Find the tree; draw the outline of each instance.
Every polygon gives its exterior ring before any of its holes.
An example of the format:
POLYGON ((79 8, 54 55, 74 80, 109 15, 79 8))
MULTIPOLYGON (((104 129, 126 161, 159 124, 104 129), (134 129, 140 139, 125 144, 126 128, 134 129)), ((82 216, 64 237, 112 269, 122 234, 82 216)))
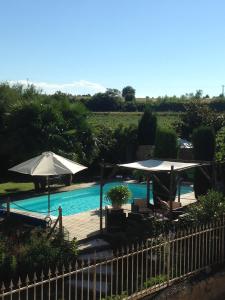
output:
POLYGON ((108 88, 106 90, 106 94, 109 96, 119 98, 121 98, 121 93, 118 89, 108 88))
POLYGON ((93 111, 117 111, 121 108, 122 100, 120 96, 119 97, 118 92, 117 90, 109 89, 104 93, 98 93, 93 96, 86 104, 89 109, 93 111))
POLYGON ((185 113, 181 115, 180 119, 176 125, 176 129, 179 134, 182 138, 191 139, 192 133, 194 129, 199 127, 202 126, 208 126, 213 128, 216 132, 223 126, 224 122, 224 117, 219 115, 209 108, 209 106, 205 104, 200 100, 196 99, 185 105, 185 113))
POLYGON ((4 140, 0 152, 1 172, 8 169, 10 166, 28 159, 45 151, 52 151, 69 158, 77 160, 83 163, 91 163, 95 156, 96 147, 93 133, 87 122, 87 109, 80 103, 71 103, 67 100, 61 101, 51 101, 47 104, 40 101, 32 101, 29 103, 25 102, 15 106, 7 116, 5 121, 6 125, 1 135, 4 140))
POLYGON ((194 95, 195 99, 201 99, 203 94, 203 91, 201 90, 196 90, 195 97, 194 95))
POLYGON ((138 139, 139 145, 154 145, 155 141, 156 130, 157 126, 157 119, 156 115, 152 114, 151 110, 150 109, 146 109, 139 122, 138 127, 138 139))
MULTIPOLYGON (((193 136, 192 140, 194 149, 193 148, 194 160, 212 161, 214 160, 215 152, 215 134, 212 128, 208 127, 200 127, 193 131, 193 136)), ((211 180, 205 176, 199 168, 195 169, 194 184, 195 197, 198 198, 198 196, 206 194, 208 190, 212 188, 212 180, 211 180)), ((212 179, 212 166, 207 166, 209 167, 205 167, 205 169, 210 178, 212 179)))
POLYGON ((122 97, 126 98, 125 99, 125 101, 134 101, 135 99, 135 90, 134 88, 130 86, 127 86, 123 88, 122 93, 122 97))

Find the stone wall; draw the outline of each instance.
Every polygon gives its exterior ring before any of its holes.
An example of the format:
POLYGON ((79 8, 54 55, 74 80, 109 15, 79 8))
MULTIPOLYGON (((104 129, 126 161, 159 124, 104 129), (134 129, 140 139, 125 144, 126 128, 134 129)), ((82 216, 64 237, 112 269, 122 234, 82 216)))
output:
POLYGON ((154 146, 150 145, 139 145, 136 153, 137 160, 146 160, 152 158, 154 153, 154 146))

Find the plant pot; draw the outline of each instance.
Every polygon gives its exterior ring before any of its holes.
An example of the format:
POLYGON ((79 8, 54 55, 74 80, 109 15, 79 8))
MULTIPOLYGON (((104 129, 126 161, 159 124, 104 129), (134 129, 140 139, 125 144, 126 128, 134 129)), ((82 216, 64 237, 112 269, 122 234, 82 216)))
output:
POLYGON ((106 231, 109 232, 116 232, 125 231, 126 225, 126 213, 123 212, 123 209, 107 209, 106 214, 106 231))
POLYGON ((121 207, 123 206, 114 204, 112 206, 113 211, 114 210, 121 210, 121 207))

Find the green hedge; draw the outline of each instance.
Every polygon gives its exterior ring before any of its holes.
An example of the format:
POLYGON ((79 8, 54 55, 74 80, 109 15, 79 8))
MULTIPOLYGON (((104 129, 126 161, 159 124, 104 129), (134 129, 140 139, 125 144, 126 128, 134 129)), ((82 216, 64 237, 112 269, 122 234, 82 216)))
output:
MULTIPOLYGON (((193 148, 194 160, 212 161, 214 160, 215 152, 215 135, 213 130, 209 127, 200 127, 194 130, 192 138, 194 150, 193 148)), ((208 190, 212 188, 212 181, 211 181, 203 174, 201 170, 197 168, 195 171, 194 182, 194 186, 195 196, 196 198, 201 195, 205 195, 206 194, 208 190)), ((205 167, 205 169, 208 175, 212 178, 212 168, 210 165, 209 167, 205 167)))
POLYGON ((157 123, 157 119, 156 115, 152 114, 151 110, 150 109, 146 109, 142 117, 139 122, 138 127, 138 139, 139 145, 154 145, 155 141, 156 131, 157 123))

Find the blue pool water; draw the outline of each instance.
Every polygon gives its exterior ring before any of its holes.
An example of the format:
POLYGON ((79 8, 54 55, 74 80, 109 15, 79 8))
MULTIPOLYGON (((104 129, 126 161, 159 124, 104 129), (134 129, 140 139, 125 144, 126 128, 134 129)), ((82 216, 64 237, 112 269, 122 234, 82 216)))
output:
MULTIPOLYGON (((82 212, 99 208, 100 189, 99 185, 93 185, 93 186, 85 188, 76 189, 71 191, 51 194, 50 198, 51 208, 51 215, 56 216, 58 215, 58 207, 61 206, 62 208, 63 215, 66 216, 82 212)), ((16 209, 25 210, 46 214, 47 212, 47 195, 42 196, 30 198, 23 200, 17 201, 11 204, 11 207, 16 209)), ((112 187, 118 185, 126 185, 130 190, 132 194, 130 201, 131 203, 133 198, 146 198, 146 184, 125 183, 117 182, 108 183, 104 186, 103 191, 105 195, 108 190, 112 187)), ((181 193, 184 194, 192 191, 192 188, 185 186, 181 187, 181 193)), ((109 205, 104 196, 102 205, 109 205)), ((152 200, 152 193, 151 195, 150 195, 152 200)))

